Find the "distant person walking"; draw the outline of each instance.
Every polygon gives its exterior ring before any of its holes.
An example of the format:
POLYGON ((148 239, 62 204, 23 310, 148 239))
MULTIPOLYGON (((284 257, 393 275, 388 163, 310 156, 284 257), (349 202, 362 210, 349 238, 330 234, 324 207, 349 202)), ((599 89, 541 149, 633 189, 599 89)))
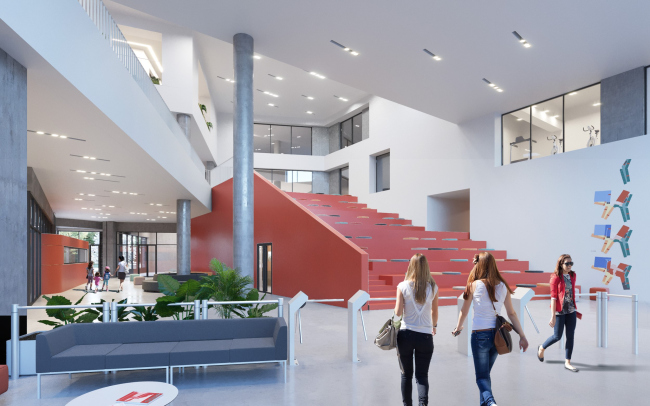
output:
POLYGON ((109 291, 108 290, 109 281, 111 277, 110 271, 110 267, 108 266, 106 266, 104 271, 102 288, 101 290, 109 291))
POLYGON ((397 288, 395 314, 403 317, 397 337, 397 347, 400 364, 402 368, 401 387, 403 406, 412 406, 412 393, 413 363, 415 360, 415 373, 418 395, 418 405, 428 405, 428 394, 429 390, 428 373, 434 349, 433 337, 436 333, 438 314, 438 288, 431 275, 426 257, 421 254, 416 254, 410 259, 405 279, 397 288))
POLYGON ((87 281, 86 286, 85 288, 86 292, 90 292, 92 290, 92 286, 94 281, 94 261, 90 261, 86 269, 86 273, 87 273, 86 277, 87 281))
POLYGON ((565 368, 572 372, 578 372, 579 370, 571 365, 571 360, 574 343, 574 334, 578 318, 582 316, 577 310, 577 306, 575 300, 575 293, 576 275, 572 268, 573 264, 572 259, 568 254, 563 254, 559 258, 554 271, 550 279, 551 301, 551 318, 549 325, 554 328, 554 334, 545 341, 542 345, 538 347, 538 359, 543 363, 545 349, 562 339, 563 330, 566 330, 565 358, 565 368))
POLYGON ((463 296, 464 300, 457 325, 452 334, 456 337, 461 331, 470 307, 473 303, 474 314, 471 338, 471 346, 475 369, 476 381, 479 389, 481 406, 497 406, 492 393, 490 372, 498 354, 494 342, 496 330, 496 315, 504 305, 515 330, 520 336, 519 347, 525 351, 528 347, 528 343, 516 313, 513 308, 511 298, 512 291, 498 269, 494 258, 488 251, 474 256, 474 267, 469 276, 463 296))
POLYGON ((119 258, 120 263, 118 263, 116 271, 118 279, 120 280, 119 291, 123 291, 123 284, 126 277, 127 270, 126 267, 126 263, 124 258, 125 257, 120 255, 119 258))

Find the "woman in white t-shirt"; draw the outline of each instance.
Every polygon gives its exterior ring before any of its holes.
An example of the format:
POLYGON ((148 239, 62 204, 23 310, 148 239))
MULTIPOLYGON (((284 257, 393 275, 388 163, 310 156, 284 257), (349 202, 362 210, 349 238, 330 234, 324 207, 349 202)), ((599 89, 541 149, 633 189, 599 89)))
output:
POLYGON ((496 320, 496 314, 505 306, 508 317, 512 323, 515 331, 520 335, 519 347, 525 351, 528 347, 528 343, 515 311, 512 305, 511 296, 513 292, 499 272, 494 257, 488 251, 474 256, 474 267, 469 276, 463 297, 464 303, 460 313, 458 323, 452 334, 456 337, 461 331, 471 305, 473 305, 474 314, 471 338, 471 345, 477 384, 479 389, 480 401, 480 406, 496 406, 491 387, 490 372, 498 354, 494 344, 496 320))
POLYGON ((438 314, 438 288, 431 275, 426 257, 421 254, 416 254, 410 260, 405 280, 399 284, 397 288, 395 314, 403 317, 397 339, 398 359, 402 368, 401 385, 402 399, 405 406, 412 406, 412 379, 414 371, 413 363, 415 359, 415 375, 419 401, 418 405, 428 405, 428 372, 434 348, 433 337, 436 333, 438 314))
POLYGON ((120 280, 119 291, 123 291, 123 284, 126 277, 127 271, 126 264, 124 256, 119 255, 119 261, 120 261, 117 266, 116 273, 119 280, 120 280))

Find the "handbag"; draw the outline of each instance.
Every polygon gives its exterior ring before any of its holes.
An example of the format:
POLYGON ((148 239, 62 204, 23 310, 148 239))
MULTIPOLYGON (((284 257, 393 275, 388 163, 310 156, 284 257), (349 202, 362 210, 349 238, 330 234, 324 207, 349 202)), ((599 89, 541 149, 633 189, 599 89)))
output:
POLYGON ((498 314, 495 307, 493 301, 492 304, 496 317, 496 329, 494 341, 494 345, 499 355, 503 355, 512 352, 512 339, 510 333, 513 328, 512 324, 503 317, 498 314))
POLYGON ((397 347, 397 334, 401 325, 402 317, 399 318, 399 320, 394 320, 394 314, 382 327, 379 332, 374 341, 374 344, 378 347, 383 350, 389 350, 393 349, 397 347))

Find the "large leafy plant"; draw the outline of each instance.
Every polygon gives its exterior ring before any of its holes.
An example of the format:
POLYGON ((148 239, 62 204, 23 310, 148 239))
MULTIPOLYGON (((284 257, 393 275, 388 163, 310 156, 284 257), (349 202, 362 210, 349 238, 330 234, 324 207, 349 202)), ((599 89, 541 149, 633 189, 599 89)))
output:
POLYGON ((151 306, 146 307, 144 306, 134 306, 130 313, 134 315, 134 320, 139 321, 154 321, 159 319, 159 318, 156 312, 155 307, 151 306))
MULTIPOLYGON (((49 317, 57 319, 59 321, 45 320, 39 320, 40 323, 58 328, 64 325, 75 323, 90 323, 97 319, 97 315, 87 311, 89 309, 78 311, 75 309, 46 309, 46 313, 49 317)), ((46 306, 53 306, 72 305, 71 301, 63 296, 56 295, 51 297, 43 296, 46 301, 46 306)), ((85 296, 85 294, 74 304, 77 305, 82 301, 85 296)))
POLYGON ((194 310, 193 306, 181 306, 173 304, 185 302, 192 302, 197 299, 203 299, 197 295, 201 287, 198 281, 191 279, 182 284, 178 281, 168 275, 158 275, 158 283, 160 292, 166 295, 156 299, 156 304, 154 308, 157 315, 161 317, 172 317, 177 320, 185 320, 194 318, 194 310))
MULTIPOLYGON (((126 307, 118 307, 117 314, 117 318, 118 322, 122 322, 129 321, 127 317, 131 314, 126 307)), ((97 321, 104 322, 103 317, 103 311, 93 308, 84 310, 84 312, 95 315, 97 321)), ((107 301, 101 298, 100 301, 91 303, 94 305, 102 305, 107 301)), ((124 299, 117 302, 119 304, 125 304, 127 301, 127 299, 124 299)), ((111 302, 115 301, 113 298, 111 302)))
MULTIPOLYGON (((215 274, 202 278, 199 294, 200 298, 208 298, 217 301, 255 301, 259 300, 259 292, 255 289, 251 289, 250 286, 253 282, 252 278, 248 276, 242 276, 240 270, 231 268, 216 259, 211 259, 209 267, 215 274)), ((244 304, 234 304, 230 305, 220 305, 216 306, 217 311, 222 318, 230 319, 235 315, 242 318, 263 317, 264 313, 277 308, 277 304, 256 305, 244 304)))

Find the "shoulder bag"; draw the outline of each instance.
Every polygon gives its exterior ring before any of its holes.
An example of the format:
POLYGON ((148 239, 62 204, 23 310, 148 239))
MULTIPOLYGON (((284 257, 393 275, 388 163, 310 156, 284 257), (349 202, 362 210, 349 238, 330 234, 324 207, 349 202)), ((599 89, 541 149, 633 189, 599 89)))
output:
POLYGON ((402 317, 399 318, 399 320, 394 320, 394 314, 382 327, 379 332, 374 341, 374 344, 378 347, 383 350, 389 350, 393 349, 397 347, 397 333, 401 325, 402 317))
POLYGON ((512 352, 512 339, 510 333, 513 328, 512 324, 503 317, 498 314, 495 307, 493 301, 492 304, 496 317, 496 331, 494 341, 494 345, 496 348, 499 355, 503 355, 512 352))

